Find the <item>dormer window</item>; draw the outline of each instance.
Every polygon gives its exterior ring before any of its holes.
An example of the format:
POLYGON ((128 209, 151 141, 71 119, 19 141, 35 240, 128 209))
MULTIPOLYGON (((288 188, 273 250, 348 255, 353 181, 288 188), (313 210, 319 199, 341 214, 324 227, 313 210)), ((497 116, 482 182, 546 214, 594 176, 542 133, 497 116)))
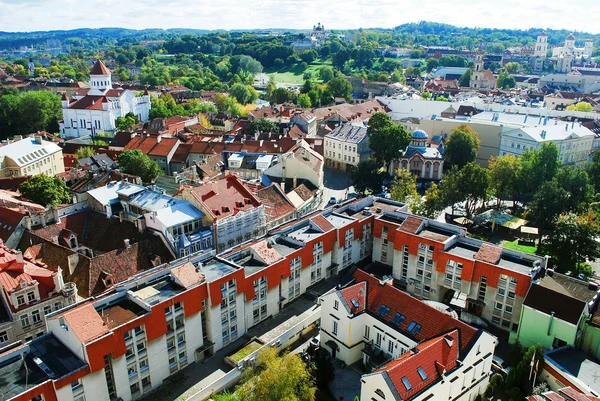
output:
POLYGON ((20 288, 23 289, 23 288, 27 287, 27 281, 25 280, 21 280, 20 284, 20 288))
POLYGON ((32 292, 28 292, 27 295, 28 302, 32 302, 35 301, 36 297, 35 298, 35 294, 32 290, 32 292))
POLYGON ((24 304, 25 304, 25 299, 23 295, 19 295, 18 297, 17 295, 17 305, 20 306, 24 304))

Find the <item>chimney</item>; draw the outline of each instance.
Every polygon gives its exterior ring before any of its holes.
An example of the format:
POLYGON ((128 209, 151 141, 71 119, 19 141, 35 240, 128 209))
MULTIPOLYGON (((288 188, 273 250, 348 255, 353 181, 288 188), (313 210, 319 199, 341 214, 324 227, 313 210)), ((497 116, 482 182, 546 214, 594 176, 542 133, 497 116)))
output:
POLYGON ((161 142, 162 138, 161 136, 158 136, 156 140, 157 142, 157 144, 161 142))
POLYGON ((34 142, 40 145, 42 144, 42 139, 41 135, 34 135, 33 140, 34 138, 34 142))

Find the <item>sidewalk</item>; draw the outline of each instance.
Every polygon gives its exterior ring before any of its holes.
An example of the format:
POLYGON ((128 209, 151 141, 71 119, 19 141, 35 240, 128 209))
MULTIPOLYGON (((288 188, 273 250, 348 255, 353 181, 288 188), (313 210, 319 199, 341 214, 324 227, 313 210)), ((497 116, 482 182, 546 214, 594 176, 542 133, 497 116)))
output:
POLYGON ((295 316, 299 316, 315 306, 316 300, 312 294, 318 293, 322 294, 339 284, 340 277, 334 276, 310 288, 308 292, 282 309, 277 315, 270 318, 249 329, 245 335, 201 362, 194 363, 165 380, 162 386, 142 399, 142 401, 184 401, 232 370, 233 368, 224 362, 224 358, 233 353, 246 344, 253 338, 258 338, 262 336, 295 316))

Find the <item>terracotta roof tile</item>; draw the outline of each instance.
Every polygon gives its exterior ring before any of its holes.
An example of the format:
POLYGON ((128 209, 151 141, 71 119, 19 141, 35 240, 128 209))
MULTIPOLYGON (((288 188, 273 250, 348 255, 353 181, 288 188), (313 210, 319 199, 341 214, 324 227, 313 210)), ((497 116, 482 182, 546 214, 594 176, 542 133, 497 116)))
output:
POLYGON ((151 156, 163 157, 167 157, 173 150, 173 148, 177 146, 180 141, 176 138, 167 138, 163 137, 161 138, 156 138, 157 142, 155 146, 151 150, 151 151, 147 153, 151 156))
POLYGON ((446 333, 454 329, 459 329, 461 336, 463 351, 474 337, 477 331, 472 327, 434 308, 389 284, 381 284, 377 278, 359 269, 354 274, 357 282, 367 281, 367 309, 373 315, 396 327, 418 341, 428 340, 446 333), (412 321, 421 325, 420 329, 414 334, 407 333, 406 330, 412 321), (406 317, 399 326, 390 323, 396 313, 400 313, 406 317), (376 312, 383 305, 390 307, 390 311, 383 317, 376 312))
POLYGON ((101 60, 97 60, 90 72, 90 75, 108 75, 112 73, 110 71, 101 60))
POLYGON ((172 269, 171 273, 177 282, 185 288, 189 288, 195 285, 204 281, 204 276, 201 272, 197 271, 195 266, 189 262, 181 266, 172 269))
POLYGON ((265 212, 268 222, 278 220, 296 211, 294 206, 276 184, 273 184, 268 187, 256 190, 254 193, 258 199, 262 202, 265 207, 265 212))
POLYGON ((310 219, 310 221, 319 227, 323 232, 327 232, 333 230, 335 227, 323 216, 319 214, 319 215, 316 216, 310 219))
POLYGON ((106 334, 109 333, 109 329, 102 318, 95 309, 92 303, 87 303, 70 310, 59 316, 63 317, 68 327, 77 337, 81 343, 85 344, 106 334))
POLYGON ((312 190, 308 188, 305 184, 306 183, 303 183, 294 188, 294 191, 305 202, 314 197, 316 190, 312 190))
POLYGON ((367 285, 365 281, 358 283, 340 290, 340 294, 346 302, 348 306, 353 314, 357 314, 362 312, 366 309, 367 293, 367 285), (353 300, 359 305, 355 308, 353 300))
POLYGON ((108 99, 105 96, 87 95, 82 98, 71 103, 68 107, 69 109, 90 110, 103 110, 103 103, 109 103, 108 99))
POLYGON ((178 146, 178 147, 173 155, 171 159, 171 163, 186 163, 187 160, 190 152, 193 145, 191 144, 183 143, 178 146))
POLYGON ((7 241, 11 237, 15 230, 21 222, 26 215, 27 214, 12 209, 0 206, 0 239, 3 241, 7 241))
POLYGON ((263 260, 266 265, 271 265, 284 258, 264 239, 250 246, 250 247, 256 254, 259 258, 263 260))
POLYGON ((486 243, 481 245, 479 251, 475 254, 474 258, 481 261, 492 264, 497 264, 501 257, 502 253, 502 248, 486 243))

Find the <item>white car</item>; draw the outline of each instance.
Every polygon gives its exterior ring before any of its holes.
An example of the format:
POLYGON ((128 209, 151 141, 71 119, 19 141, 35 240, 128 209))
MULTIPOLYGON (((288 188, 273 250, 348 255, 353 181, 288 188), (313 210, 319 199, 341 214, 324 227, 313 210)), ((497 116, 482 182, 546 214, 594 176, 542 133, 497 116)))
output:
POLYGON ((508 374, 511 368, 510 367, 503 359, 498 356, 494 355, 493 358, 492 364, 492 368, 505 374, 508 374))

